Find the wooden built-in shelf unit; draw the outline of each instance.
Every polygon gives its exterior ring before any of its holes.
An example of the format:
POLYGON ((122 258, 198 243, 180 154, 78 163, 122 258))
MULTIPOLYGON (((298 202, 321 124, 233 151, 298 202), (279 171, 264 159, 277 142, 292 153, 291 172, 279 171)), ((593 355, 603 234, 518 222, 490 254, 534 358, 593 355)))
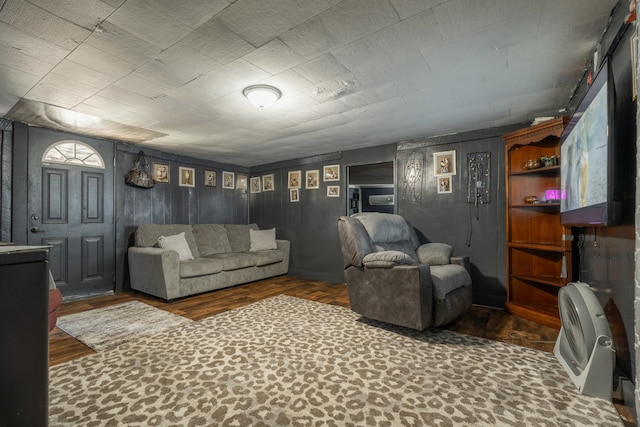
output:
POLYGON ((573 269, 572 244, 573 238, 571 228, 560 226, 560 204, 556 201, 549 203, 545 200, 546 190, 560 188, 560 164, 532 169, 525 168, 527 160, 553 156, 560 159, 560 137, 569 119, 565 117, 551 120, 504 135, 506 154, 506 242, 507 294, 506 309, 516 315, 555 328, 560 328, 557 297, 559 288, 572 281, 573 269), (526 196, 538 197, 538 203, 525 203, 526 196))

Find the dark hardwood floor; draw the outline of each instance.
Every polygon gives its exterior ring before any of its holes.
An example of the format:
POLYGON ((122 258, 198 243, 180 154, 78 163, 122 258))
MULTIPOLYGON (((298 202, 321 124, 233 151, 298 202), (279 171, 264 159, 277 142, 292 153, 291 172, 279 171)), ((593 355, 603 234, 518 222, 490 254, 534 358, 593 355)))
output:
MULTIPOLYGON (((193 320, 197 320, 256 302, 263 299, 282 294, 345 307, 349 307, 346 285, 284 276, 269 279, 189 297, 167 303, 159 299, 136 292, 128 292, 65 303, 60 308, 59 316, 66 315, 134 300, 140 301, 156 307, 193 320)), ((481 306, 473 306, 469 311, 452 323, 446 326, 447 329, 461 333, 511 343, 544 351, 552 352, 559 331, 512 315, 505 311, 481 306)), ((51 367, 95 352, 56 327, 49 335, 49 364, 51 367)), ((618 402, 616 406, 626 426, 636 426, 636 421, 630 411, 618 402)))

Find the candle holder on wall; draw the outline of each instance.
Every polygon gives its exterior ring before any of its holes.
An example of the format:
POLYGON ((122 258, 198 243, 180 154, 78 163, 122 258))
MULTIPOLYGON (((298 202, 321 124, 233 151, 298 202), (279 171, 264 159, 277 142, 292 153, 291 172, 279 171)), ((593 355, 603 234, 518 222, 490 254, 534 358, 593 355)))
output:
POLYGON ((424 167, 424 159, 422 153, 413 153, 408 159, 404 171, 404 178, 402 200, 403 200, 410 204, 421 204, 422 188, 422 179, 424 167))
POLYGON ((490 194, 491 190, 490 183, 490 164, 491 152, 483 152, 481 153, 467 153, 468 191, 467 194, 467 202, 473 204, 485 204, 490 203, 490 194))

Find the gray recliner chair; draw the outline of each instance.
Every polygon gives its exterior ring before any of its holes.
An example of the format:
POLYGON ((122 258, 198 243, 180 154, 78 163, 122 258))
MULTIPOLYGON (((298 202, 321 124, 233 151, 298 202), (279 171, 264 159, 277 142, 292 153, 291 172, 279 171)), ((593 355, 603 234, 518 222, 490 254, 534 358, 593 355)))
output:
POLYGON ((346 281, 351 309, 364 317, 421 331, 431 326, 439 326, 451 322, 468 309, 472 303, 472 287, 468 257, 452 257, 452 246, 442 243, 421 243, 414 229, 403 217, 394 214, 376 213, 361 213, 337 218, 344 264, 346 281))

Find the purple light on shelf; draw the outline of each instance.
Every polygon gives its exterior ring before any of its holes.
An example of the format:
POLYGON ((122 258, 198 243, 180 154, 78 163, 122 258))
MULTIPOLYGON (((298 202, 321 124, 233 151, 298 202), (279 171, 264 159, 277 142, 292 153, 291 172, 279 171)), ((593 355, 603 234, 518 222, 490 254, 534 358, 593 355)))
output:
POLYGON ((545 192, 545 197, 547 201, 558 201, 562 199, 566 199, 566 193, 563 189, 562 191, 558 189, 547 189, 545 192))

